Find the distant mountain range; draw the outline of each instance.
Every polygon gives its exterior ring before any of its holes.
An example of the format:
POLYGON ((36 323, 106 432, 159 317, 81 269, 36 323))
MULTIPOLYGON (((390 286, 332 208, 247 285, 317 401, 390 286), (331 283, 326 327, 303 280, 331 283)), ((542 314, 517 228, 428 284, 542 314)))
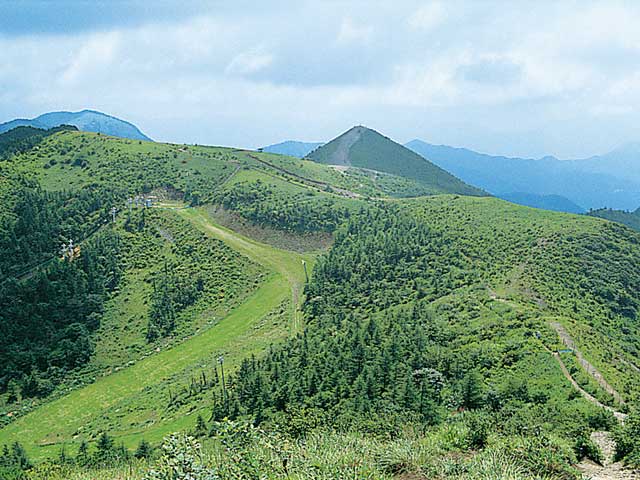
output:
POLYGON ((303 158, 312 151, 324 144, 321 142, 311 142, 289 141, 285 141, 280 143, 261 148, 260 150, 264 152, 286 155, 299 158, 303 158))
POLYGON ((585 213, 585 210, 581 207, 565 197, 560 195, 539 195, 530 193, 518 192, 513 192, 511 193, 496 195, 500 198, 516 204, 538 208, 548 210, 578 214, 585 213))
MULTIPOLYGON (((469 184, 479 187, 496 196, 518 204, 540 208, 575 213, 583 213, 590 209, 607 209, 634 210, 640 206, 640 143, 625 145, 609 153, 584 159, 562 160, 549 156, 539 159, 498 156, 479 153, 469 149, 430 144, 420 140, 411 140, 406 147, 469 184)), ((303 158, 322 145, 317 143, 287 141, 267 147, 262 150, 303 158)))
POLYGON ((107 135, 136 140, 152 141, 145 135, 134 125, 128 122, 103 113, 91 110, 84 110, 77 112, 52 112, 44 114, 32 119, 16 119, 0 124, 0 133, 6 132, 20 126, 28 126, 43 129, 48 129, 64 125, 72 125, 83 131, 101 133, 107 135))
MULTIPOLYGON (((640 149, 635 153, 628 149, 622 149, 602 156, 581 160, 561 160, 550 156, 538 159, 513 158, 489 155, 462 148, 455 148, 443 145, 434 145, 418 140, 412 140, 406 146, 465 181, 485 189, 496 196, 515 199, 518 195, 525 194, 533 195, 532 199, 542 196, 552 195, 565 197, 567 204, 574 204, 583 209, 599 208, 634 209, 640 206, 640 149), (629 171, 638 171, 637 176, 629 175, 629 171)), ((538 206, 525 201, 525 205, 538 206)))
POLYGON ((416 181, 423 185, 428 187, 431 193, 456 193, 466 195, 487 195, 482 190, 467 184, 414 152, 373 130, 362 126, 356 126, 324 145, 309 153, 306 158, 319 163, 344 167, 355 167, 389 173, 416 181))

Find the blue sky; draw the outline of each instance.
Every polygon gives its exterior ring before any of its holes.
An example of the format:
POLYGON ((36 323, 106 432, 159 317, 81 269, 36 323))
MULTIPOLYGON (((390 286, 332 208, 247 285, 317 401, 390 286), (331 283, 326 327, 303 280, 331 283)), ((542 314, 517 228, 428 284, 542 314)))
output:
POLYGON ((551 154, 563 157, 580 157, 605 152, 623 143, 640 140, 640 2, 540 1, 337 1, 191 2, 23 0, 0 2, 0 120, 34 116, 47 111, 92 108, 132 121, 155 140, 255 147, 290 139, 313 141, 330 139, 355 124, 366 124, 401 142, 415 138, 493 153, 536 157, 551 154))

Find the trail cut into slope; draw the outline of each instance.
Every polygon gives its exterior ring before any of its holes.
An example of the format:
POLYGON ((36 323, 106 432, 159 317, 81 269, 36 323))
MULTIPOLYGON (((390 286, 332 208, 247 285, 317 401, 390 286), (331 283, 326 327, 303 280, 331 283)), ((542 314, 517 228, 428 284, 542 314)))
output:
POLYGON ((570 349, 574 351, 578 361, 590 376, 595 379, 600 386, 609 394, 612 395, 616 402, 623 405, 625 402, 619 393, 609 384, 600 371, 593 366, 582 354, 576 347, 572 338, 563 326, 558 322, 551 322, 550 325, 555 329, 563 343, 570 349))

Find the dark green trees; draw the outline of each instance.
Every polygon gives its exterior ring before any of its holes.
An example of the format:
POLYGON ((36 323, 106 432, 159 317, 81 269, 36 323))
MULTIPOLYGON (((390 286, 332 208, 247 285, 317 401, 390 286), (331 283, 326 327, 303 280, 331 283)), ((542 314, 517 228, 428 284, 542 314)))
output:
POLYGON ((102 208, 110 203, 111 195, 91 189, 74 194, 53 194, 43 192, 35 185, 25 181, 18 183, 13 216, 0 217, 0 393, 11 386, 18 391, 11 398, 41 396, 49 393, 65 372, 82 365, 87 361, 93 350, 90 334, 98 327, 105 295, 117 285, 121 275, 120 240, 118 234, 108 228, 99 229, 103 223, 102 208), (59 259, 60 244, 72 238, 78 247, 73 261, 59 259))

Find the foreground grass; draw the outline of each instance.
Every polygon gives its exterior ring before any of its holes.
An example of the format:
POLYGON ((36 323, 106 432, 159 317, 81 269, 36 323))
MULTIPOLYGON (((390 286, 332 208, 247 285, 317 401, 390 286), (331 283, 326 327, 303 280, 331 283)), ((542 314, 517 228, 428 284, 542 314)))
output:
POLYGON ((283 302, 292 306, 290 327, 297 328, 297 311, 304 278, 302 259, 313 260, 309 255, 305 257, 258 243, 213 224, 203 212, 189 209, 179 213, 207 234, 220 240, 265 267, 271 272, 256 291, 242 304, 212 327, 167 350, 157 353, 111 375, 97 379, 94 383, 70 393, 64 397, 44 405, 0 430, 0 445, 20 441, 33 458, 55 456, 63 444, 75 443, 94 434, 85 427, 96 424, 111 432, 128 447, 134 447, 142 438, 158 442, 166 433, 191 427, 197 412, 194 408, 186 414, 163 415, 164 406, 157 393, 175 384, 177 375, 194 367, 211 365, 213 356, 222 352, 226 354, 228 368, 233 368, 243 356, 260 350, 274 339, 271 334, 257 335, 257 342, 252 342, 252 332, 267 315, 282 308, 283 302))
MULTIPOLYGON (((308 479, 407 479, 518 480, 545 479, 570 480, 580 478, 578 472, 568 464, 576 460, 569 446, 554 438, 510 437, 491 436, 485 448, 478 451, 469 445, 469 430, 454 420, 421 435, 409 429, 400 438, 390 439, 355 433, 343 433, 319 430, 296 439, 273 433, 257 432, 244 429, 245 435, 238 436, 238 431, 232 433, 233 440, 225 435, 202 439, 202 449, 186 449, 181 452, 184 456, 191 457, 212 475, 198 475, 196 479, 214 478, 225 479, 248 478, 303 480, 308 479)), ((109 480, 141 480, 149 470, 155 469, 167 461, 159 459, 160 452, 156 452, 156 457, 147 463, 134 460, 129 464, 117 468, 95 469, 70 465, 62 467, 41 465, 27 476, 30 480, 94 479, 109 480)))

